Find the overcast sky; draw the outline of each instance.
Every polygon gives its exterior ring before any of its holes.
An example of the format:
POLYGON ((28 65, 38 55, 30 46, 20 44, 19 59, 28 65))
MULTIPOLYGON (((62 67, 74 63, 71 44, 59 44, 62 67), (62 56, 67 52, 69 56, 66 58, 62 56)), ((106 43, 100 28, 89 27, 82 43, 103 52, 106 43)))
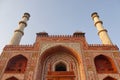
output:
POLYGON ((15 29, 17 28, 18 24, 18 23, 25 12, 31 13, 30 14, 31 16, 28 22, 28 26, 25 28, 24 33, 25 33, 24 36, 23 36, 20 44, 26 45, 27 44, 33 44, 35 41, 36 37, 36 33, 43 31, 45 31, 49 33, 49 35, 72 35, 74 32, 79 31, 85 32, 86 38, 88 43, 91 44, 101 44, 101 42, 97 34, 97 30, 94 26, 93 22, 91 18, 91 14, 94 12, 96 12, 99 14, 100 18, 103 22, 104 28, 106 28, 111 39, 114 44, 118 45, 119 49, 120 47, 120 0, 0 0, 0 52, 1 52, 4 46, 8 44, 12 36, 15 29))

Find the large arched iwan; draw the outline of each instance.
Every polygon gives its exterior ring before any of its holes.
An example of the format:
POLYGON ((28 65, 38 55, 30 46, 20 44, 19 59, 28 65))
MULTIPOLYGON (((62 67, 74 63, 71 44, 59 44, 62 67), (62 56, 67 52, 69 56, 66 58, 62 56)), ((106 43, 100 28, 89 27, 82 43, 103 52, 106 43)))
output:
MULTIPOLYGON (((79 54, 72 48, 61 45, 58 45, 54 46, 45 50, 42 54, 40 58, 40 65, 44 65, 44 60, 45 62, 47 58, 50 58, 48 57, 54 54, 56 54, 56 52, 61 52, 61 51, 66 53, 67 54, 68 54, 75 58, 81 70, 82 69, 84 69, 83 66, 82 62, 81 64, 81 59, 79 54)), ((65 70, 66 72, 67 70, 67 68, 66 68, 66 71, 65 68, 65 65, 61 64, 58 64, 57 66, 56 64, 56 69, 58 69, 58 72, 60 70, 60 73, 62 70, 63 72, 65 70), (63 69, 61 70, 59 69, 61 68, 63 68, 64 68, 65 69, 64 70, 63 69)), ((39 66, 39 71, 38 75, 40 75, 41 73, 41 76, 44 71, 45 71, 43 66, 39 66), (41 71, 44 70, 43 72, 41 71)), ((79 74, 78 72, 77 71, 76 77, 79 75, 79 76, 83 76, 84 73, 85 72, 80 70, 79 74)), ((56 70, 55 71, 57 72, 56 70)), ((68 72, 69 72, 70 71, 68 71, 68 72)))

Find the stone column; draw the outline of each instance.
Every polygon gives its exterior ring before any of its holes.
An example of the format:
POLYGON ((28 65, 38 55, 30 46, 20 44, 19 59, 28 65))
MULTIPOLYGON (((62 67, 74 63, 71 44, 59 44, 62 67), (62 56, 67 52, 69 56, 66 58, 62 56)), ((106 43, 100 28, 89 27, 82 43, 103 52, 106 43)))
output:
POLYGON ((94 14, 93 12, 91 16, 94 22, 94 24, 96 27, 98 31, 98 34, 103 44, 108 44, 112 45, 113 44, 109 37, 108 33, 107 35, 107 30, 105 28, 104 30, 103 23, 99 18, 99 16, 95 11, 94 14))
POLYGON ((18 27, 14 32, 14 34, 9 44, 10 45, 19 45, 21 39, 24 34, 24 29, 27 25, 27 21, 29 20, 30 14, 28 13, 24 13, 24 15, 22 17, 21 21, 19 23, 18 27))

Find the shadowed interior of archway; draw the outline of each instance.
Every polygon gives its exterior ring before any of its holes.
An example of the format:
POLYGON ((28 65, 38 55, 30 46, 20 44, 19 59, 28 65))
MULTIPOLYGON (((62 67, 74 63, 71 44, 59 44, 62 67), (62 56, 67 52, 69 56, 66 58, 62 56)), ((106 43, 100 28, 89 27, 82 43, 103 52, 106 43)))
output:
POLYGON ((97 72, 100 73, 116 73, 116 69, 114 64, 112 60, 112 59, 109 58, 103 55, 98 55, 100 56, 96 56, 94 60, 97 72))
POLYGON ((27 60, 28 62, 27 58, 22 55, 19 55, 15 56, 9 60, 7 66, 5 70, 6 73, 24 73, 27 65, 27 60))
POLYGON ((64 63, 60 62, 61 63, 56 64, 55 69, 55 71, 66 71, 66 65, 64 63))
POLYGON ((102 80, 118 80, 114 78, 107 76, 109 77, 107 77, 104 79, 102 80))
POLYGON ((14 77, 11 77, 9 78, 5 80, 18 80, 18 79, 14 77))

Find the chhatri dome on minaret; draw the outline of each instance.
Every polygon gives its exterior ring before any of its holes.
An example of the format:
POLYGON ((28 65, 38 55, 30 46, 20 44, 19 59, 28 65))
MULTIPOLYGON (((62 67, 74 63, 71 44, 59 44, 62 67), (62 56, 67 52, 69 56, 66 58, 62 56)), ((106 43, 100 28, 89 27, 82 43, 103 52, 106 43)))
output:
POLYGON ((86 39, 85 34, 86 33, 80 32, 78 31, 73 33, 73 35, 50 35, 46 32, 42 32, 36 33, 36 39, 33 45, 20 45, 20 42, 24 33, 24 28, 27 27, 27 22, 30 18, 30 14, 25 12, 17 28, 14 32, 9 44, 5 46, 2 53, 0 57, 0 80, 120 80, 120 52, 118 47, 112 43, 106 29, 103 27, 103 23, 99 18, 99 17, 98 13, 94 12, 91 16, 94 22, 95 27, 98 31, 98 35, 100 38, 102 42, 102 44, 89 44, 86 39))

